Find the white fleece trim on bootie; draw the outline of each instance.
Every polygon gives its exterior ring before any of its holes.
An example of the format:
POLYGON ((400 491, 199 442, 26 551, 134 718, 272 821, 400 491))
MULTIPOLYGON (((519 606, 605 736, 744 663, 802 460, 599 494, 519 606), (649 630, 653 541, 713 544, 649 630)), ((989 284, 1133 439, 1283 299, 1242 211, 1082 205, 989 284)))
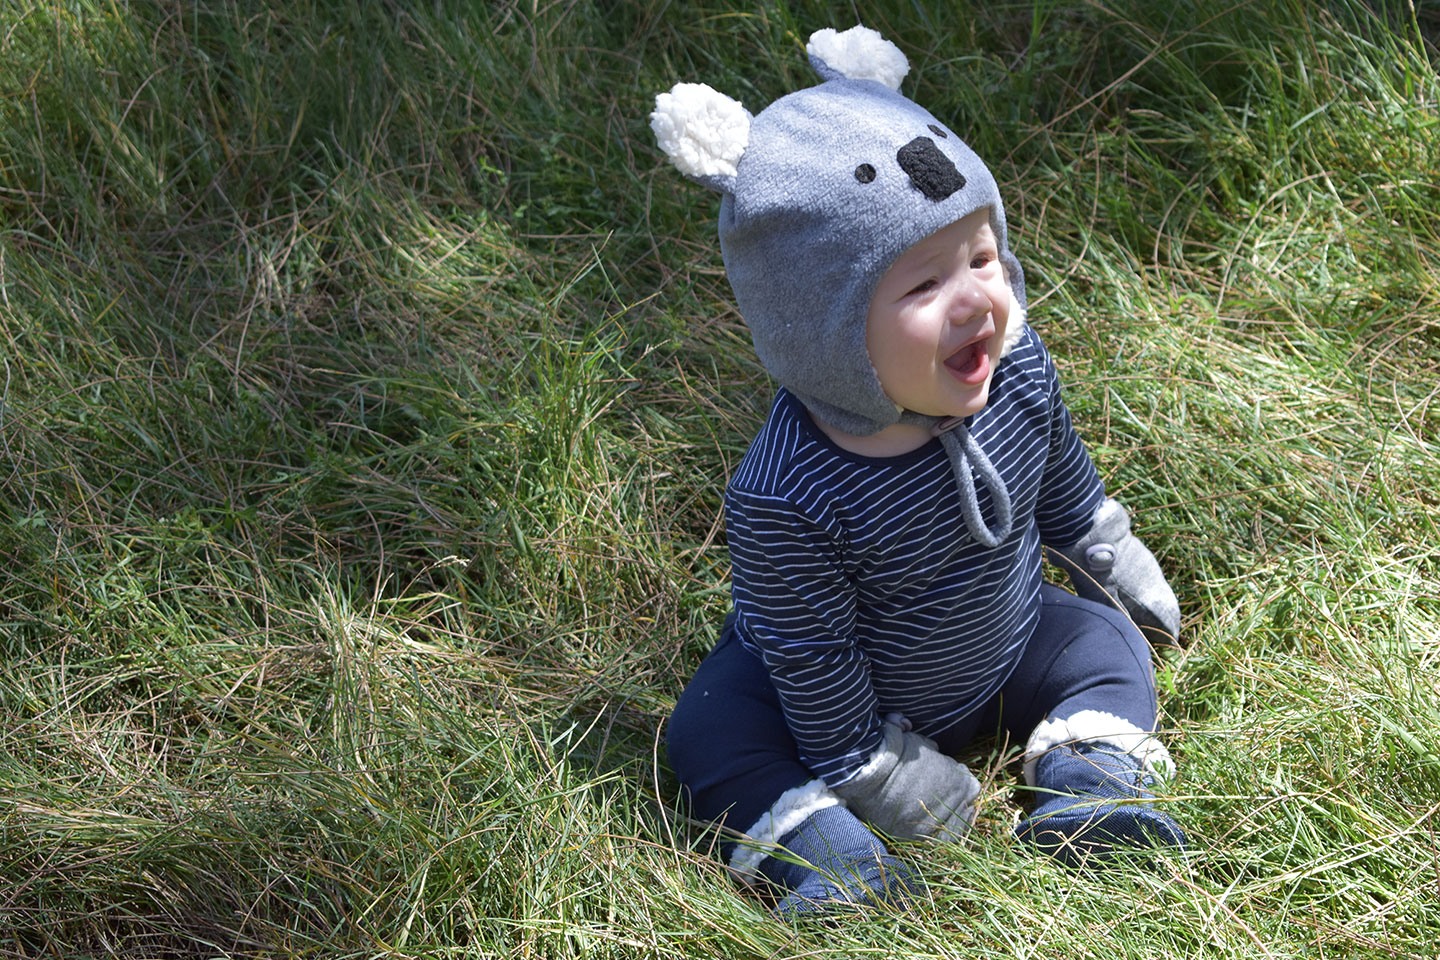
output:
POLYGON ((1166 778, 1174 776, 1175 766, 1165 746, 1152 734, 1142 730, 1129 721, 1103 711, 1085 710, 1063 720, 1047 720, 1037 726, 1028 741, 1024 756, 1023 775, 1026 785, 1036 786, 1035 773, 1039 758, 1055 747, 1075 742, 1108 743, 1137 759, 1146 772, 1166 778))
POLYGON ((772 852, 782 838, 802 824, 808 817, 821 810, 841 804, 841 800, 826 785, 823 780, 817 778, 782 794, 776 801, 745 833, 748 838, 740 841, 728 865, 744 883, 751 884, 758 873, 759 866, 772 852))

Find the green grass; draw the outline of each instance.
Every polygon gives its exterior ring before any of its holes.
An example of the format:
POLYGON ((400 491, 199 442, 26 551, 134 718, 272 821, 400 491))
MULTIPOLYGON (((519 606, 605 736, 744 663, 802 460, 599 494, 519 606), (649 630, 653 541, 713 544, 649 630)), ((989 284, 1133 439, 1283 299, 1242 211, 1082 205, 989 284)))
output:
POLYGON ((1059 361, 1078 426, 1178 589, 1185 646, 1162 657, 1164 724, 1183 773, 1168 802, 1195 842, 1188 857, 1092 877, 1024 856, 1007 838, 1020 802, 1013 749, 967 757, 992 779, 978 831, 959 848, 903 847, 931 890, 909 914, 873 911, 825 928, 778 922, 728 880, 711 855, 712 835, 679 815, 663 753, 664 718, 714 637, 728 598, 719 495, 771 396, 725 284, 714 232, 716 199, 667 167, 645 123, 653 95, 681 79, 708 82, 755 109, 812 79, 800 50, 811 29, 854 22, 818 3, 377 4, 0 0, 0 780, 0 956, 403 956, 1430 957, 1440 939, 1440 322, 1440 14, 1432 3, 1056 4, 877 3, 864 19, 903 47, 915 68, 906 87, 993 162, 1027 267, 1033 319, 1059 361))

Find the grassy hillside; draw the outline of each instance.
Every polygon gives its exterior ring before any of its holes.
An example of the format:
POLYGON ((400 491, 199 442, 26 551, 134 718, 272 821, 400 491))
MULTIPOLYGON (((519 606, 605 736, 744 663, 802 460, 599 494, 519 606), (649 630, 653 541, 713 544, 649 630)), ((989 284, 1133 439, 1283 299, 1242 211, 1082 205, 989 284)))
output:
POLYGON ((902 846, 931 891, 910 913, 871 912, 828 928, 774 922, 708 855, 713 836, 678 814, 663 751, 663 721, 725 614, 728 582, 719 493, 771 399, 721 271, 714 196, 680 178, 657 153, 645 119, 655 94, 681 79, 706 82, 756 109, 813 79, 802 53, 809 32, 857 19, 821 3, 396 3, 0 1, 0 813, 0 956, 1061 957, 1423 957, 1440 941, 1440 386, 1440 10, 1421 2, 981 4, 888 0, 865 6, 864 21, 902 46, 914 68, 904 89, 963 135, 996 169, 1029 281, 1033 319, 1059 363, 1079 429, 1180 594, 1185 645, 1161 656, 1164 721, 1182 772, 1171 803, 1195 848, 1156 871, 1080 876, 1012 848, 1008 829, 1020 810, 1016 751, 1001 744, 966 759, 992 779, 974 839, 959 847, 902 846))

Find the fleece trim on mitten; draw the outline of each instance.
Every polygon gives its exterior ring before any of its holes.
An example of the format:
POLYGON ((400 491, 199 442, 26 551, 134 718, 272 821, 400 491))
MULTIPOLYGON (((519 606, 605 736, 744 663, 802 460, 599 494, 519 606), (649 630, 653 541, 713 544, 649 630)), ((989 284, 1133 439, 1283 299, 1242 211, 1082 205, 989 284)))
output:
POLYGON ((758 876, 759 866, 777 848, 779 841, 818 811, 840 804, 840 799, 826 785, 823 780, 815 779, 785 792, 776 801, 745 833, 748 839, 740 841, 730 859, 729 867, 745 884, 754 884, 758 876))
POLYGON ((1175 766, 1165 746, 1152 734, 1141 729, 1129 721, 1103 711, 1083 710, 1065 719, 1046 720, 1036 727, 1028 741, 1024 755, 1023 776, 1027 786, 1036 787, 1036 767, 1041 756, 1059 746, 1076 742, 1108 744, 1135 758, 1146 773, 1167 778, 1174 776, 1175 766))
POLYGON ((845 782, 849 784, 882 778, 899 763, 901 750, 903 749, 903 734, 909 730, 909 723, 897 714, 888 715, 882 727, 882 739, 880 744, 863 766, 845 782))

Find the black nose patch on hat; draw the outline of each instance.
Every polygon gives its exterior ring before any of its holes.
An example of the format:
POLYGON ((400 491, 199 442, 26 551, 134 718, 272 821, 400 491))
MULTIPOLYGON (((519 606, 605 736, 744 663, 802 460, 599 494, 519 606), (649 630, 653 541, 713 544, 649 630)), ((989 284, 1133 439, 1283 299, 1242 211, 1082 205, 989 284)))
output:
POLYGON ((909 175, 912 185, 919 190, 930 200, 936 202, 942 201, 965 186, 965 178, 956 168, 950 159, 944 155, 932 140, 926 137, 918 137, 901 147, 897 154, 897 161, 904 172, 909 175))

